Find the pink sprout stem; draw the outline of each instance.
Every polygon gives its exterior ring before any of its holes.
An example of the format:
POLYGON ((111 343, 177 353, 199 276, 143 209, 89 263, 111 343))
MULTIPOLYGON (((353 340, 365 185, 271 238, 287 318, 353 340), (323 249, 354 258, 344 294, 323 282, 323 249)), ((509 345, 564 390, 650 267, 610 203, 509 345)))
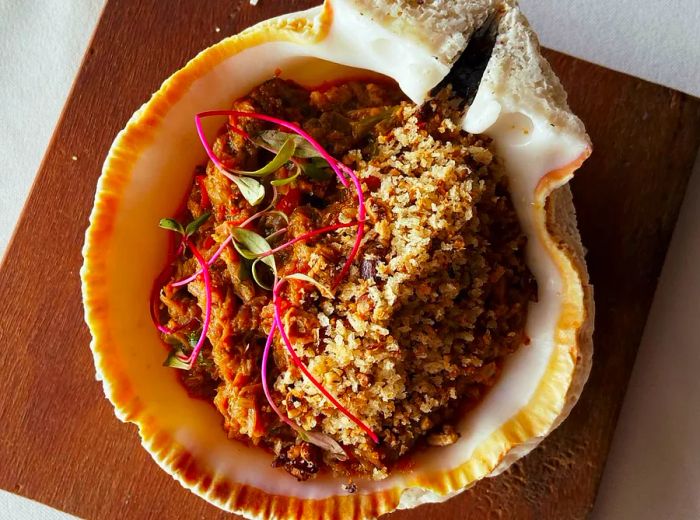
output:
POLYGON ((266 237, 266 240, 269 241, 279 237, 280 236, 287 232, 288 228, 284 227, 266 237))
MULTIPOLYGON (((229 236, 219 247, 215 253, 206 262, 207 267, 210 267, 218 258, 223 252, 226 247, 232 240, 232 236, 229 236)), ((179 287, 187 284, 193 281, 200 275, 204 272, 200 267, 193 275, 170 284, 171 287, 179 287)))
MULTIPOLYGON (((357 232, 354 245, 334 283, 335 288, 347 274, 358 253, 364 234, 364 225, 366 213, 364 197, 359 179, 353 170, 331 156, 311 135, 295 124, 263 114, 230 110, 213 110, 195 114, 195 124, 198 135, 210 160, 225 174, 232 174, 214 153, 212 146, 208 142, 202 124, 202 118, 214 116, 245 117, 269 122, 288 129, 299 135, 311 144, 328 163, 345 188, 349 187, 346 175, 353 183, 357 194, 358 210, 358 218, 356 223, 336 225, 306 233, 276 248, 264 253, 261 257, 269 256, 300 241, 322 233, 357 224, 357 232)), ((279 293, 286 279, 276 280, 273 289, 274 323, 269 335, 263 356, 262 374, 264 391, 269 403, 282 420, 296 430, 298 429, 277 407, 272 401, 266 379, 266 368, 269 351, 275 333, 275 329, 279 331, 285 345, 295 364, 320 392, 339 410, 370 436, 374 442, 378 444, 378 437, 373 431, 339 402, 311 373, 296 353, 284 329, 281 317, 280 298, 279 293)), ((207 263, 191 245, 190 246, 201 267, 207 289, 207 311, 202 336, 193 354, 194 360, 206 335, 211 307, 211 290, 207 263)), ((234 127, 235 131, 242 135, 240 129, 234 127)))
POLYGON ((202 348, 206 339, 211 319, 212 303, 212 290, 210 274, 207 263, 201 254, 189 239, 185 238, 185 242, 195 258, 201 266, 205 289, 205 312, 204 321, 202 327, 202 331, 198 341, 189 357, 185 361, 189 366, 193 364, 202 348))
POLYGON ((263 258, 277 253, 301 241, 304 241, 320 234, 340 229, 354 226, 356 223, 353 222, 345 224, 338 224, 321 228, 302 234, 287 242, 279 246, 259 255, 259 258, 263 258))
POLYGON ((365 202, 361 185, 357 176, 353 170, 342 163, 338 162, 339 167, 351 178, 356 190, 358 202, 358 208, 357 231, 356 238, 352 249, 341 271, 334 281, 333 288, 337 287, 349 271, 351 266, 355 259, 360 248, 364 233, 364 223, 366 215, 365 202))
POLYGON ((274 322, 280 334, 287 349, 295 364, 312 383, 334 406, 359 427, 368 434, 375 443, 379 442, 377 435, 365 424, 340 403, 313 375, 308 369, 299 357, 293 347, 284 329, 281 317, 280 300, 279 293, 286 280, 285 278, 275 282, 273 290, 274 322))
POLYGON ((195 117, 195 123, 198 135, 210 159, 224 173, 231 174, 222 162, 217 158, 207 140, 202 125, 202 118, 214 116, 245 117, 269 122, 288 129, 296 133, 309 142, 329 164, 344 187, 348 187, 346 176, 351 179, 356 189, 358 204, 357 234, 354 245, 339 274, 334 281, 333 287, 337 287, 348 273, 359 251, 364 234, 364 223, 366 214, 364 197, 359 179, 353 170, 331 156, 311 135, 295 124, 264 114, 231 110, 214 110, 198 113, 195 117))

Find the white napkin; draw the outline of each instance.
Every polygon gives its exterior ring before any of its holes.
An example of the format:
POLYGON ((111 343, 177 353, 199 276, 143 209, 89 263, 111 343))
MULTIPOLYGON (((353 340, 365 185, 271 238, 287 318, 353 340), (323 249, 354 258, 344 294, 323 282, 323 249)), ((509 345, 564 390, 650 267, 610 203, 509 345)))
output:
POLYGON ((3 254, 59 116, 105 0, 0 0, 0 163, 2 167, 0 174, 0 259, 3 254))
POLYGON ((549 47, 580 58, 700 97, 700 38, 697 33, 700 26, 700 0, 597 0, 575 1, 547 0, 520 0, 520 4, 545 46, 549 47))
POLYGON ((62 512, 35 501, 24 498, 10 493, 0 489, 0 520, 75 520, 76 517, 62 512))

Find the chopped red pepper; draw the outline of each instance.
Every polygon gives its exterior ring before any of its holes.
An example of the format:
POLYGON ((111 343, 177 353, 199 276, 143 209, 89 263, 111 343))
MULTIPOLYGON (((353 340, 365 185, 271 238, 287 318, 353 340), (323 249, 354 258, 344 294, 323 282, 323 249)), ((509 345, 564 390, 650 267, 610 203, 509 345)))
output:
POLYGON ((200 191, 200 203, 203 209, 208 209, 211 207, 211 203, 204 181, 205 175, 195 176, 195 179, 200 191))
POLYGON ((208 249, 215 245, 216 243, 212 237, 211 235, 210 235, 206 237, 204 241, 203 246, 204 249, 208 249))
POLYGON ((372 176, 362 179, 362 180, 365 184, 369 190, 370 192, 374 192, 379 188, 381 184, 381 180, 377 177, 372 176))
POLYGON ((288 215, 292 213, 295 208, 299 206, 301 194, 299 188, 292 188, 284 195, 276 205, 276 209, 283 212, 288 215))
POLYGON ((282 313, 283 313, 288 309, 291 307, 291 303, 288 300, 284 299, 280 299, 280 303, 279 305, 281 314, 282 313))

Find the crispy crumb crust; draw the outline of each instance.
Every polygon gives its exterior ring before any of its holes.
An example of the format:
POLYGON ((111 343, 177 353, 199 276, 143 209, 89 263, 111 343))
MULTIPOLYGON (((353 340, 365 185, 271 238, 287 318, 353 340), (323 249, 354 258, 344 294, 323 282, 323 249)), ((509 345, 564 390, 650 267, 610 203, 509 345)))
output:
POLYGON ((246 48, 270 41, 285 41, 310 45, 324 39, 333 15, 327 9, 321 17, 312 19, 275 19, 258 25, 207 49, 166 81, 158 92, 134 115, 115 141, 105 162, 99 184, 83 251, 84 263, 81 273, 85 318, 92 334, 91 346, 98 376, 118 418, 137 425, 144 446, 159 465, 184 486, 220 508, 252 518, 371 518, 394 510, 447 499, 484 477, 496 474, 532 448, 565 418, 578 397, 590 367, 591 339, 593 318, 592 298, 570 196, 566 188, 559 188, 545 204, 552 188, 578 168, 590 151, 573 163, 545 177, 537 189, 539 203, 534 209, 538 217, 538 231, 562 274, 564 303, 559 322, 557 341, 544 376, 528 404, 477 447, 471 458, 453 470, 434 473, 417 473, 405 486, 366 494, 356 493, 317 500, 269 494, 252 486, 238 483, 204 465, 166 432, 140 399, 120 363, 118 338, 112 336, 107 285, 109 247, 114 235, 114 221, 137 159, 152 143, 164 116, 197 78, 205 74, 226 58, 246 48))

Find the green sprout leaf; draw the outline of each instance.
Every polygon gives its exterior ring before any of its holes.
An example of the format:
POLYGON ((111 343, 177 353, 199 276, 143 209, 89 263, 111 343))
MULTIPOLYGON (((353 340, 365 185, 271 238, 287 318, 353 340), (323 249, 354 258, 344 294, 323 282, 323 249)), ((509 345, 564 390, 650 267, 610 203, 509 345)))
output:
MULTIPOLYGON (((253 140, 257 145, 269 150, 276 152, 289 140, 293 140, 296 146, 292 157, 308 160, 297 162, 297 166, 301 168, 306 175, 315 180, 326 180, 333 177, 333 172, 329 165, 317 149, 302 137, 298 135, 276 130, 267 130, 262 132, 253 140)), ((281 179, 278 181, 273 181, 273 184, 280 186, 292 181, 290 180, 285 182, 281 179)))
POLYGON ((334 173, 325 159, 321 158, 311 158, 313 159, 299 164, 303 170, 305 175, 315 180, 327 180, 333 177, 334 173))
POLYGON ((174 347, 162 365, 164 366, 184 370, 191 370, 192 366, 181 359, 189 357, 183 352, 182 347, 174 347))
MULTIPOLYGON (((173 347, 163 364, 163 366, 189 371, 194 367, 183 360, 189 358, 193 349, 197 343, 202 330, 200 329, 185 334, 179 333, 168 335, 163 338, 165 342, 173 347)), ((197 357, 196 362, 198 366, 202 366, 208 369, 213 369, 212 359, 205 357, 201 351, 197 357)))
POLYGON ((185 229, 185 233, 188 237, 192 235, 207 221, 211 214, 210 212, 205 212, 197 218, 188 224, 185 229))
POLYGON ((255 143, 264 148, 272 150, 276 152, 280 150, 288 140, 292 140, 295 145, 293 156, 299 158, 304 158, 321 157, 320 153, 307 141, 302 137, 298 135, 276 130, 267 130, 260 133, 254 141, 255 143))
POLYGON ((244 198, 253 206, 257 205, 265 198, 265 189, 263 185, 255 179, 248 177, 238 177, 232 175, 228 177, 236 184, 244 198))
POLYGON ((159 223, 159 227, 168 230, 179 233, 179 234, 184 235, 185 231, 182 225, 176 220, 172 218, 162 218, 159 223))
POLYGON ((295 152, 296 145, 294 139, 287 139, 280 148, 275 157, 267 164, 261 168, 255 171, 231 170, 231 171, 243 176, 254 177, 264 177, 276 171, 290 161, 295 152))
POLYGON ((273 210, 266 212, 264 216, 266 217, 271 216, 276 216, 280 217, 285 220, 285 221, 288 225, 289 221, 289 216, 285 213, 279 210, 273 210))
POLYGON ((267 258, 273 258, 272 256, 264 258, 258 258, 253 261, 251 268, 251 273, 254 281, 262 288, 266 290, 272 290, 272 286, 268 284, 262 279, 257 270, 257 267, 260 261, 266 262, 267 258))
POLYGON ((297 280, 309 283, 316 287, 320 291, 322 295, 329 298, 333 298, 333 294, 329 288, 307 275, 300 273, 295 273, 283 277, 286 279, 290 279, 297 280))
POLYGON ((296 172, 295 174, 289 177, 281 179, 278 179, 271 181, 271 185, 279 187, 282 186, 289 184, 295 181, 299 176, 301 172, 301 168, 297 166, 296 172))
POLYGON ((256 259, 262 254, 271 250, 271 247, 265 238, 255 232, 241 228, 232 228, 232 234, 236 248, 243 257, 252 260, 256 259))
POLYGON ((275 260, 273 254, 260 259, 261 255, 271 250, 271 246, 265 238, 258 234, 252 231, 240 228, 234 228, 232 232, 234 246, 241 256, 247 259, 254 261, 251 267, 252 276, 255 282, 264 289, 270 289, 269 285, 264 283, 257 272, 257 263, 261 261, 269 266, 275 276, 277 273, 275 260))

